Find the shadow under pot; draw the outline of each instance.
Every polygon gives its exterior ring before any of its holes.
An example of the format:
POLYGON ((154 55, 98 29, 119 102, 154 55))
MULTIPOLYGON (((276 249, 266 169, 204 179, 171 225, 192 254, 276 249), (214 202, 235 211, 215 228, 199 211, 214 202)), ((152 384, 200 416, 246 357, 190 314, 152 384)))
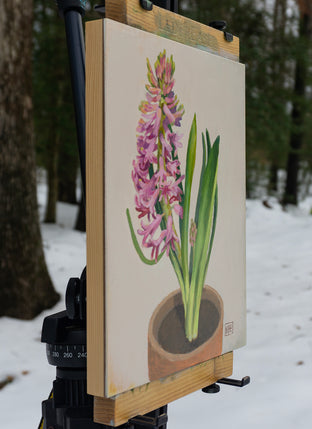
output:
POLYGON ((223 302, 221 297, 216 290, 209 286, 204 286, 200 308, 198 336, 196 340, 189 342, 185 335, 185 328, 184 309, 180 290, 174 291, 163 300, 156 308, 150 320, 148 334, 148 357, 149 377, 150 381, 156 380, 213 358, 222 354, 223 322, 223 302))

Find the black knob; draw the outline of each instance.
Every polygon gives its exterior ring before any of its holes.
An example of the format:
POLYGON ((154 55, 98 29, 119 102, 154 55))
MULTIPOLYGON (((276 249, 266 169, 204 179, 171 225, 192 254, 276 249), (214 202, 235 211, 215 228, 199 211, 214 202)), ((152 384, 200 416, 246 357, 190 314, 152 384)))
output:
POLYGON ((203 392, 206 393, 210 393, 210 394, 214 393, 218 393, 220 390, 220 386, 214 383, 215 384, 213 384, 202 389, 203 392))
POLYGON ((209 26, 221 31, 223 31, 225 30, 227 25, 226 21, 220 20, 214 20, 216 21, 212 21, 208 24, 209 26))
POLYGON ((80 283, 80 279, 78 278, 70 278, 68 282, 67 288, 66 291, 66 299, 65 297, 67 314, 70 319, 74 319, 79 318, 79 303, 80 283))

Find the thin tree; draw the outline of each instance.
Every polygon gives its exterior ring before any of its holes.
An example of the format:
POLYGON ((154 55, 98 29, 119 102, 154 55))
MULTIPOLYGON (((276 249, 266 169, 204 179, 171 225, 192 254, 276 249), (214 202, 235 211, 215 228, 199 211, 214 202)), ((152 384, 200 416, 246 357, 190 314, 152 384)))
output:
MULTIPOLYGON (((51 223, 56 223, 56 204, 58 199, 60 168, 60 155, 66 154, 62 161, 62 177, 69 171, 73 170, 72 165, 64 165, 64 161, 70 164, 71 157, 66 160, 67 148, 75 148, 71 151, 77 159, 71 94, 70 83, 67 78, 67 53, 65 40, 64 23, 57 15, 56 5, 45 0, 34 0, 34 59, 33 76, 34 98, 34 120, 37 152, 39 161, 44 167, 47 173, 47 201, 44 221, 51 223)), ((73 167, 77 171, 77 161, 73 167)), ((76 171, 74 171, 74 182, 76 177, 76 171)))
POLYGON ((292 127, 289 142, 289 151, 287 165, 287 176, 283 199, 283 205, 290 204, 297 205, 298 201, 298 178, 300 166, 300 152, 302 148, 304 139, 304 128, 306 108, 306 103, 305 99, 307 83, 307 76, 309 64, 309 56, 310 44, 312 36, 312 5, 310 0, 297 0, 300 15, 299 24, 299 45, 297 51, 297 56, 296 60, 292 110, 291 117, 292 127))
POLYGON ((31 319, 43 310, 52 306, 58 301, 59 296, 54 289, 46 267, 43 251, 38 216, 38 208, 36 196, 36 171, 32 123, 32 69, 31 65, 32 49, 32 34, 33 0, 26 0, 22 3, 18 0, 0 0, 0 149, 0 303, 0 316, 8 316, 26 319, 31 319))
POLYGON ((278 189, 278 169, 284 165, 289 133, 289 114, 286 109, 288 98, 288 94, 286 82, 290 73, 286 66, 291 62, 289 58, 290 42, 291 36, 287 30, 287 0, 275 0, 273 10, 272 22, 271 41, 268 62, 269 66, 268 81, 268 93, 270 93, 270 123, 269 132, 267 138, 267 148, 270 165, 269 172, 268 191, 276 192, 278 189))

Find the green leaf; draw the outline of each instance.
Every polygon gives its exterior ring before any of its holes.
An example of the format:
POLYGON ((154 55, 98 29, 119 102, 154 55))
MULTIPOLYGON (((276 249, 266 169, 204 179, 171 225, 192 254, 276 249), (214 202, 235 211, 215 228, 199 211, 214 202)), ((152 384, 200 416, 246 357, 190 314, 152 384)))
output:
POLYGON ((187 154, 186 162, 185 185, 184 199, 183 210, 183 218, 180 224, 181 248, 181 261, 184 283, 185 281, 186 294, 189 287, 189 279, 188 256, 188 241, 189 219, 190 201, 193 176, 195 164, 196 154, 197 130, 196 117, 195 113, 189 135, 187 154))
MULTIPOLYGON (((204 133, 202 133, 202 150, 203 148, 202 165, 200 179, 197 198, 196 208, 194 221, 196 225, 197 228, 198 224, 198 218, 200 203, 202 196, 201 197, 203 182, 203 178, 206 166, 207 160, 207 153, 205 139, 204 133)), ((193 265, 194 249, 195 248, 191 247, 190 256, 189 269, 190 279, 192 275, 193 265)))
POLYGON ((211 147, 212 149, 209 133, 207 128, 206 130, 206 134, 207 150, 207 156, 208 158, 211 151, 211 147))
POLYGON ((210 233, 211 226, 213 218, 213 211, 217 181, 218 160, 219 148, 219 136, 215 142, 211 150, 210 155, 203 178, 203 183, 202 198, 200 202, 199 212, 198 219, 198 235, 203 238, 202 245, 203 245, 201 249, 199 249, 198 256, 206 258, 206 253, 208 249, 210 233))
POLYGON ((204 273, 204 278, 206 275, 209 263, 211 253, 214 239, 215 233, 216 224, 218 209, 218 186, 216 186, 215 196, 214 209, 213 218, 212 229, 209 244, 208 254, 206 260, 205 268, 204 273))
POLYGON ((127 218, 130 230, 132 241, 138 255, 142 261, 143 262, 148 265, 154 265, 160 261, 165 252, 165 250, 161 253, 159 254, 158 261, 152 260, 146 258, 142 251, 138 242, 136 236, 131 219, 130 213, 128 208, 127 207, 126 212, 127 218))
POLYGON ((199 209, 197 234, 194 251, 193 265, 188 307, 188 329, 192 331, 191 338, 196 338, 197 324, 198 315, 206 269, 206 262, 211 233, 214 221, 213 219, 217 181, 219 145, 219 136, 211 149, 204 175, 199 209))
POLYGON ((209 263, 214 239, 216 224, 217 215, 218 199, 218 190, 216 186, 213 220, 211 234, 209 242, 209 248, 208 253, 205 264, 205 268, 199 274, 198 285, 202 285, 202 287, 197 287, 195 291, 195 295, 193 311, 193 320, 192 333, 191 338, 197 338, 198 332, 199 315, 200 309, 201 300, 202 292, 209 263))
MULTIPOLYGON (((217 138, 215 144, 210 150, 210 154, 202 179, 200 196, 198 194, 197 205, 197 211, 198 215, 197 220, 197 235, 194 249, 193 268, 192 270, 192 284, 196 283, 197 279, 193 277, 194 276, 196 277, 199 269, 200 261, 202 258, 205 247, 207 236, 210 232, 212 217, 215 191, 213 186, 216 186, 216 178, 218 161, 219 141, 217 138)), ((206 252, 204 256, 206 260, 206 252)))
POLYGON ((206 150, 205 139, 203 132, 202 134, 202 138, 203 156, 202 165, 200 178, 200 182, 198 192, 196 207, 195 216, 195 222, 197 226, 198 224, 198 219, 200 203, 202 196, 201 196, 203 184, 203 180, 205 171, 207 164, 207 159, 208 151, 206 150))

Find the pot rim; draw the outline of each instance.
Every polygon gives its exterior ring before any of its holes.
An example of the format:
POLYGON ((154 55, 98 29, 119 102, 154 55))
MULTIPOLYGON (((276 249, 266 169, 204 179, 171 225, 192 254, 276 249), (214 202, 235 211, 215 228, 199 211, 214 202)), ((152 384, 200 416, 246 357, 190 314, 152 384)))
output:
MULTIPOLYGON (((223 325, 223 301, 219 293, 215 289, 208 285, 204 285, 204 290, 214 295, 218 302, 220 307, 220 318, 213 335, 206 340, 202 344, 192 351, 187 353, 174 353, 166 351, 159 343, 155 337, 153 332, 153 328, 154 322, 158 313, 160 309, 164 304, 175 296, 181 294, 181 290, 179 289, 172 292, 167 296, 158 304, 153 313, 149 323, 148 333, 148 337, 151 344, 154 348, 159 348, 162 350, 162 354, 167 360, 172 361, 176 361, 190 359, 195 356, 201 351, 207 347, 207 343, 212 341, 218 334, 220 329, 220 325, 224 326, 223 325)), ((222 328, 222 336, 223 334, 223 326, 222 328)))

